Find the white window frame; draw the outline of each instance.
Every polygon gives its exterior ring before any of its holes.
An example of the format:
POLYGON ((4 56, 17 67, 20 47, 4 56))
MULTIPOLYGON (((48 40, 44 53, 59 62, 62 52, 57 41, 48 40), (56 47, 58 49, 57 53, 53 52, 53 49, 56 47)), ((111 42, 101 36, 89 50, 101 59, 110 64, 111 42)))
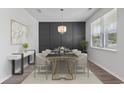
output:
MULTIPOLYGON (((117 41, 116 42, 116 48, 108 47, 107 45, 111 43, 106 42, 107 39, 105 29, 104 27, 104 32, 105 36, 104 34, 105 39, 104 42, 105 42, 104 47, 110 49, 116 49, 117 47, 117 41)), ((104 19, 110 12, 114 11, 115 12, 116 10, 116 18, 117 16, 117 10, 115 9, 113 9, 111 10, 103 16, 103 20, 104 20, 104 19)), ((117 17, 116 19, 115 23, 116 21, 116 26, 115 33, 117 34, 117 17)), ((116 35, 116 39, 117 39, 117 35, 116 35)), ((105 21, 102 22, 106 23, 105 22, 105 21)), ((108 31, 107 33, 109 33, 108 31)))
MULTIPOLYGON (((106 13, 102 16, 98 18, 91 23, 91 29, 90 42, 91 40, 90 44, 91 48, 100 49, 111 51, 115 51, 113 52, 117 51, 117 48, 112 49, 114 48, 109 48, 105 47, 106 43, 105 33, 106 34, 104 31, 104 16, 108 13, 112 11, 114 9, 112 9, 106 13), (103 47, 97 47, 93 46, 93 41, 92 37, 93 33, 93 23, 98 20, 101 19, 103 21, 102 24, 102 31, 100 32, 104 33, 104 36, 102 40, 103 44, 103 47)), ((116 25, 116 34, 117 32, 117 24, 116 25)), ((117 43, 116 41, 116 45, 117 47, 117 43)), ((116 22, 117 23, 117 19, 116 22)), ((116 11, 117 13, 117 10, 116 11)), ((117 14, 117 16, 118 16, 118 15, 117 14)), ((117 36, 116 37, 117 39, 117 36)))
MULTIPOLYGON (((102 17, 99 18, 95 20, 91 23, 91 47, 97 48, 97 47, 93 46, 93 41, 92 43, 93 39, 92 38, 93 34, 93 30, 92 32, 93 28, 93 24, 98 20, 101 20, 102 17)), ((102 48, 103 47, 99 47, 98 48, 102 48)), ((102 32, 101 30, 100 35, 102 32)), ((102 27, 103 29, 103 24, 102 27)))

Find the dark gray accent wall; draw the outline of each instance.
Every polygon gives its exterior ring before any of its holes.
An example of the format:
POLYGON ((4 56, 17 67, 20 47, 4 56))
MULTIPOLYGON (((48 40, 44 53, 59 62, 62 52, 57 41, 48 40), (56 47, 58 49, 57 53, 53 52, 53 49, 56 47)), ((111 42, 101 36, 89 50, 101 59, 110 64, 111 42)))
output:
POLYGON ((85 40, 85 22, 66 22, 62 23, 67 27, 67 32, 63 34, 63 35, 58 32, 57 29, 58 31, 58 26, 61 25, 61 22, 39 22, 39 52, 40 52, 46 49, 46 48, 53 49, 54 49, 62 45, 62 46, 72 49, 76 48, 80 50, 81 50, 80 42, 82 39, 85 40))

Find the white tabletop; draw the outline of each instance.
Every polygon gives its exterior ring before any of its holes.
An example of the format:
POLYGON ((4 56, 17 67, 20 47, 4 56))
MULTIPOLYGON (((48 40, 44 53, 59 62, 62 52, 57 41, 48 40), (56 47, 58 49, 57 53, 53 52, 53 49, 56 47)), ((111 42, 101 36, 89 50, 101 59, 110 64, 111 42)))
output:
MULTIPOLYGON (((8 60, 20 60, 21 59, 21 55, 12 54, 8 56, 8 60)), ((24 53, 23 52, 24 56, 22 57, 26 57, 30 55, 33 55, 35 53, 32 51, 28 51, 24 53)))

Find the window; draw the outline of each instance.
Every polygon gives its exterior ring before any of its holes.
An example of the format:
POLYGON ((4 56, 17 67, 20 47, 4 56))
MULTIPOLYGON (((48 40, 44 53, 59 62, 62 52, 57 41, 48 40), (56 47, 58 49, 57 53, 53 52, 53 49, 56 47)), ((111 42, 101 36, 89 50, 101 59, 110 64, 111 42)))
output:
POLYGON ((117 32, 116 34, 117 28, 117 15, 115 9, 111 11, 104 16, 104 25, 105 39, 105 46, 106 48, 110 48, 115 49, 116 48, 117 38, 117 32))
POLYGON ((117 39, 117 11, 116 9, 112 9, 112 10, 103 16, 96 20, 91 24, 91 31, 92 29, 91 34, 91 45, 92 47, 107 48, 112 49, 116 49, 117 39))
POLYGON ((96 20, 92 25, 92 31, 93 29, 92 34, 92 46, 97 47, 102 47, 102 35, 101 37, 102 31, 101 33, 102 29, 102 22, 100 18, 96 20))

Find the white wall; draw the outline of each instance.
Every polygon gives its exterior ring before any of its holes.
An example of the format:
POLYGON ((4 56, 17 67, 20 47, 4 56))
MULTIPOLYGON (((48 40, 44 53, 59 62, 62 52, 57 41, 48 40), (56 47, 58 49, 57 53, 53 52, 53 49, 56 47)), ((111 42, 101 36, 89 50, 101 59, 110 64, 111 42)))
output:
POLYGON ((28 40, 30 45, 30 49, 36 49, 38 52, 38 22, 31 16, 24 10, 26 9, 18 9, 20 8, 16 9, 17 8, 13 9, 2 9, 1 7, 0 12, 0 82, 1 82, 6 79, 10 76, 11 76, 11 64, 7 59, 7 55, 8 55, 13 52, 18 50, 21 47, 18 45, 11 45, 10 38, 11 34, 10 36, 10 19, 13 19, 18 21, 26 25, 28 25, 29 29, 28 34, 28 40))
MULTIPOLYGON (((112 74, 121 79, 122 80, 124 80, 124 10, 123 8, 121 9, 117 9, 118 16, 117 21, 118 28, 117 31, 117 42, 118 40, 117 46, 117 50, 116 52, 110 51, 99 49, 91 48, 89 45, 88 51, 89 57, 88 59, 96 64, 100 66, 111 73, 112 74)), ((96 19, 108 11, 112 9, 101 9, 89 19, 87 20, 86 25, 86 38, 89 42, 90 44, 90 39, 91 27, 91 23, 96 19)))

